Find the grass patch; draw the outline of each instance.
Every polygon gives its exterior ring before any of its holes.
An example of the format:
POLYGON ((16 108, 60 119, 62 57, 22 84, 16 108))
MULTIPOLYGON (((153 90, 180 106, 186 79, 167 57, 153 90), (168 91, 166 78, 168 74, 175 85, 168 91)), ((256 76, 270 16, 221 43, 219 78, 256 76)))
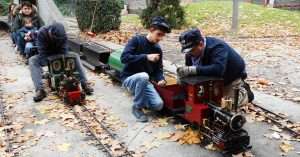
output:
MULTIPOLYGON (((254 4, 241 2, 240 4, 239 27, 239 35, 246 36, 268 36, 294 34, 300 34, 300 11, 293 11, 277 9, 273 8, 269 8, 254 4)), ((193 26, 195 27, 199 27, 205 30, 206 33, 220 35, 230 31, 231 26, 232 10, 232 1, 202 1, 204 2, 195 3, 187 5, 185 8, 187 16, 187 27, 193 26)))
POLYGON ((121 17, 122 23, 134 25, 140 25, 141 23, 141 21, 138 15, 134 14, 129 14, 125 16, 123 16, 121 17))
MULTIPOLYGON (((248 3, 242 2, 240 3, 239 26, 239 30, 238 35, 241 36, 258 37, 273 36, 296 35, 300 35, 300 11, 294 11, 271 8, 266 7, 259 5, 248 3)), ((186 26, 182 29, 186 29, 192 27, 198 27, 202 29, 206 34, 213 35, 229 35, 231 31, 232 7, 232 1, 223 1, 205 0, 200 2, 186 5, 184 8, 186 12, 186 26)), ((135 24, 136 25, 140 23, 139 17, 136 15, 128 15, 122 17, 122 22, 125 23, 135 24)))

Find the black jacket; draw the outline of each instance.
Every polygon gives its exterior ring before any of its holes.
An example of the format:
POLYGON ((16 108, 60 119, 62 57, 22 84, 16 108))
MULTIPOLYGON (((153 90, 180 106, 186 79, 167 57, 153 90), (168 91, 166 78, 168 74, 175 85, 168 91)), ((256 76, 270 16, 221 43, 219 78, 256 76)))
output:
MULTIPOLYGON (((227 85, 239 78, 245 79, 247 76, 245 68, 245 63, 242 57, 232 48, 226 43, 223 41, 219 39, 211 37, 206 37, 206 47, 204 51, 204 53, 201 59, 199 64, 197 66, 197 71, 199 75, 204 76, 220 77, 224 79, 224 85, 227 85)), ((186 56, 186 64, 187 66, 191 66, 193 65, 192 56, 188 54, 186 56)))
POLYGON ((156 81, 159 81, 164 79, 163 72, 162 55, 162 51, 159 45, 158 44, 154 44, 148 41, 148 40, 145 36, 141 36, 140 35, 133 37, 127 44, 121 56, 121 62, 125 65, 121 75, 122 80, 124 80, 128 77, 134 74, 142 72, 146 72, 150 77, 152 79, 156 81), (154 54, 152 53, 159 54, 160 54, 160 59, 157 63, 153 63, 147 60, 147 54, 154 54))

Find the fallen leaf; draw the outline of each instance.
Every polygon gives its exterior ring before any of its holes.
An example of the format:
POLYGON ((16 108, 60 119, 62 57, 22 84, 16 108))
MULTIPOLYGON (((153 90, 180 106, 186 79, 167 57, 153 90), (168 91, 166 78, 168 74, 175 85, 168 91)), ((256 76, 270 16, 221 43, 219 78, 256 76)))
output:
POLYGON ((44 120, 36 121, 33 123, 36 125, 43 125, 47 123, 48 122, 50 121, 47 119, 42 119, 44 120))
POLYGON ((267 80, 263 78, 257 80, 257 84, 263 85, 267 85, 266 86, 270 84, 270 81, 267 80))
POLYGON ((213 151, 216 151, 217 149, 212 142, 211 144, 210 144, 206 146, 205 145, 205 149, 213 151))
POLYGON ((289 142, 285 141, 284 141, 280 144, 280 148, 282 152, 287 153, 292 150, 294 150, 294 148, 289 142))
POLYGON ((171 133, 165 132, 159 132, 159 133, 155 135, 155 138, 162 140, 170 138, 172 135, 171 133))
POLYGON ((58 144, 57 148, 59 151, 66 152, 68 151, 71 145, 72 144, 66 143, 63 144, 59 145, 58 144))
POLYGON ((272 130, 276 132, 282 132, 283 130, 278 127, 279 126, 273 125, 271 129, 269 130, 272 130))

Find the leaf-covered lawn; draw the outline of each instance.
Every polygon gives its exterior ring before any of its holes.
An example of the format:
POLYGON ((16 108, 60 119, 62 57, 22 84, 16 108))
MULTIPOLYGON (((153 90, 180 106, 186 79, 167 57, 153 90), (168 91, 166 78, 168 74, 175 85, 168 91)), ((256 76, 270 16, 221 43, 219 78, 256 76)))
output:
MULTIPOLYGON (((300 34, 300 11, 294 11, 279 9, 265 7, 261 5, 252 4, 250 3, 240 2, 239 31, 238 35, 241 36, 257 37, 274 36, 296 35, 300 34)), ((232 1, 223 1, 205 0, 201 2, 194 3, 184 6, 186 13, 186 26, 182 27, 185 29, 192 27, 198 27, 204 30, 205 34, 216 35, 230 35, 231 29, 232 7, 232 1)), ((140 25, 140 21, 137 15, 128 15, 122 17, 122 21, 129 24, 140 25)))

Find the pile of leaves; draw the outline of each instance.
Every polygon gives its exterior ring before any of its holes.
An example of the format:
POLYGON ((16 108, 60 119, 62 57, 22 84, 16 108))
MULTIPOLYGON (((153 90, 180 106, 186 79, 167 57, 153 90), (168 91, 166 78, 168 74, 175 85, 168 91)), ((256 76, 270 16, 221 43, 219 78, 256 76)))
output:
POLYGON ((122 31, 111 31, 103 34, 99 34, 97 37, 102 39, 106 41, 109 41, 114 43, 123 45, 127 43, 129 39, 133 36, 133 33, 132 32, 122 31))

